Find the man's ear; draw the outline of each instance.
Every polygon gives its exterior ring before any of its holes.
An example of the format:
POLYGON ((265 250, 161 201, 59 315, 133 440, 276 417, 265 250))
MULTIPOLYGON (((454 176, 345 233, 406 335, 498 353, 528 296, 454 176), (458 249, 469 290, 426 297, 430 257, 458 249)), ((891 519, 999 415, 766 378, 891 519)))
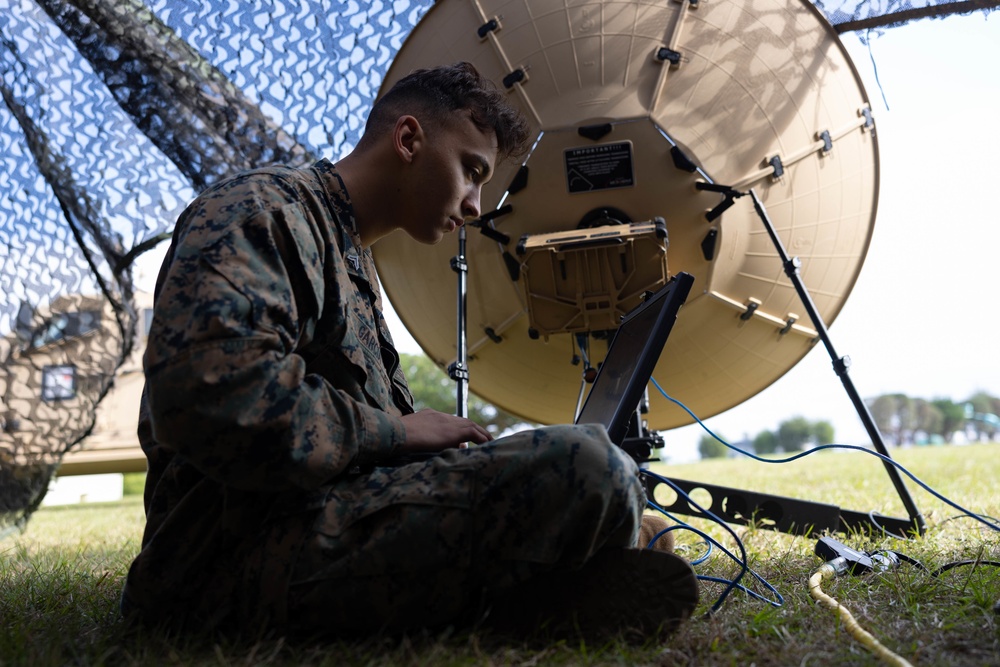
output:
POLYGON ((423 129, 417 119, 410 115, 403 115, 398 118, 394 127, 393 138, 393 146, 396 153, 403 162, 410 163, 423 147, 425 140, 423 129))

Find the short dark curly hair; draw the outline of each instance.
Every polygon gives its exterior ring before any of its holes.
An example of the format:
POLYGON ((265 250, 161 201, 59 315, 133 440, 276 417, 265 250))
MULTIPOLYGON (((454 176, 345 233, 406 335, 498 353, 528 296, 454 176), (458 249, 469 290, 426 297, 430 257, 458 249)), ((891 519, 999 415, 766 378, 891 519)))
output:
POLYGON ((411 114, 423 123, 432 125, 456 110, 469 109, 473 123, 483 131, 492 130, 496 135, 498 146, 498 159, 521 156, 526 151, 529 131, 527 121, 521 113, 507 101, 505 94, 499 90, 492 81, 481 76, 474 66, 466 61, 452 65, 416 70, 401 79, 373 105, 366 124, 365 135, 389 132, 401 115, 411 114))

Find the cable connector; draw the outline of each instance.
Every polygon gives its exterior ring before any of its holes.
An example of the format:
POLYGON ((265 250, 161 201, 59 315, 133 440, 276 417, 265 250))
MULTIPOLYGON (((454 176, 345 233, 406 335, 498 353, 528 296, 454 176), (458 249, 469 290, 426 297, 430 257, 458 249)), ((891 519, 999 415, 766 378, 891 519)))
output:
MULTIPOLYGON (((846 564, 846 571, 853 575, 861 575, 876 570, 881 572, 893 569, 899 565, 899 558, 892 552, 867 553, 855 550, 830 537, 823 537, 818 540, 814 553, 829 562, 842 558, 846 564)), ((838 570, 837 575, 842 574, 844 570, 838 570)))
POLYGON ((840 576, 846 573, 850 569, 850 565, 845 557, 840 556, 826 562, 824 566, 830 570, 834 576, 840 576))

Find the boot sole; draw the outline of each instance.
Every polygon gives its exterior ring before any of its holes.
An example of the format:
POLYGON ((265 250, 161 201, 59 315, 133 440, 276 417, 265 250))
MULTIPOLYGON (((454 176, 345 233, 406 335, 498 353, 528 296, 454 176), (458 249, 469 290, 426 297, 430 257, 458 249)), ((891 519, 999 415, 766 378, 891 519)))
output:
POLYGON ((687 561, 671 553, 640 549, 604 549, 577 571, 560 571, 543 574, 505 593, 497 598, 486 620, 486 626, 501 632, 529 636, 541 632, 556 637, 575 636, 586 638, 603 638, 617 635, 642 639, 670 635, 682 621, 690 616, 698 603, 699 589, 695 573, 687 561))

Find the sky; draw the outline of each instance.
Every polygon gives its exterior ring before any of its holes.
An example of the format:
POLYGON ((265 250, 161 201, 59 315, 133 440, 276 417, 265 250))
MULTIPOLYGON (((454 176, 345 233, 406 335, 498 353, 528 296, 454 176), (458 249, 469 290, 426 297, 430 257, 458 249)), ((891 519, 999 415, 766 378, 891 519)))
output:
MULTIPOLYGON (((850 376, 863 399, 893 392, 921 398, 949 397, 958 402, 981 390, 1000 396, 1000 288, 1000 198, 1000 66, 1000 13, 920 21, 872 36, 870 50, 851 32, 841 37, 861 77, 874 112, 879 146, 881 186, 872 242, 857 283, 835 323, 827 323, 836 354, 851 358, 850 376)), ((751 399, 705 422, 714 432, 735 441, 776 427, 794 415, 833 423, 836 443, 865 444, 871 442, 821 343, 776 383, 751 399)), ((694 425, 663 433, 667 460, 680 462, 696 459, 701 428, 694 425)), ((388 318, 395 341, 403 352, 418 353, 422 350, 391 312, 388 318)))

